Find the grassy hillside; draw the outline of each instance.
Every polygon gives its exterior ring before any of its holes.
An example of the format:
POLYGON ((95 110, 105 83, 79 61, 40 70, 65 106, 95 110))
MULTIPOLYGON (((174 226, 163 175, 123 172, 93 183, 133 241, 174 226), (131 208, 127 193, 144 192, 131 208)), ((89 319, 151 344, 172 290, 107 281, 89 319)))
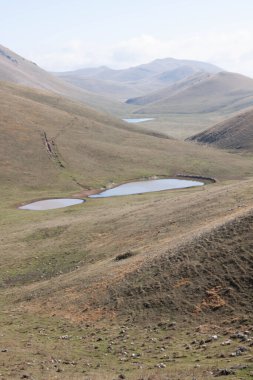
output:
POLYGON ((154 175, 174 175, 179 172, 191 173, 228 178, 235 178, 247 175, 252 172, 252 162, 243 158, 188 143, 154 137, 139 133, 137 127, 122 122, 107 115, 100 114, 87 107, 58 96, 18 86, 1 83, 0 91, 1 107, 1 120, 0 124, 1 132, 1 185, 12 185, 35 189, 59 189, 99 187, 112 182, 120 182, 128 179, 154 175))
POLYGON ((252 368, 252 269, 253 162, 251 154, 232 154, 220 149, 149 134, 138 126, 125 123, 116 118, 96 111, 81 103, 47 91, 0 81, 0 230, 0 280, 1 376, 5 379, 91 379, 172 380, 185 379, 210 380, 223 369, 230 370, 227 380, 250 380, 252 368), (67 208, 36 212, 17 209, 21 203, 43 198, 69 196, 84 198, 89 190, 149 176, 174 176, 179 173, 215 177, 217 181, 202 187, 104 199, 87 198, 85 203, 67 208))
MULTIPOLYGON (((4 211, 4 218, 1 228, 1 287, 0 291, 2 344, 5 364, 1 371, 7 379, 18 379, 23 375, 37 378, 76 379, 86 376, 92 379, 113 379, 121 374, 128 379, 168 378, 175 380, 181 377, 188 380, 197 375, 200 380, 214 378, 209 372, 234 367, 233 374, 227 378, 249 380, 252 369, 250 342, 242 342, 237 338, 230 339, 231 335, 248 331, 247 336, 252 337, 252 261, 251 238, 253 181, 243 181, 209 185, 204 188, 179 191, 174 191, 102 200, 88 200, 85 205, 37 213, 10 209, 4 211), (230 357, 241 345, 247 349, 240 356, 230 357), (114 260, 125 252, 133 252, 126 260, 114 260), (229 338, 232 343, 222 346, 229 338), (209 340, 212 335, 217 335, 217 339, 209 340), (164 363, 166 367, 159 368, 159 363, 164 363), (196 368, 196 360, 201 366, 196 368), (248 364, 241 368, 242 363, 248 364)), ((3 198, 0 207, 3 211, 3 198)))
POLYGON ((157 91, 153 91, 149 93, 144 96, 130 99, 127 100, 126 104, 132 104, 138 106, 143 106, 154 103, 168 97, 169 96, 173 96, 184 91, 193 86, 197 84, 210 78, 214 74, 199 72, 191 75, 187 78, 177 81, 175 84, 167 86, 164 88, 157 91))
POLYGON ((253 151, 253 110, 243 113, 242 113, 219 124, 203 132, 189 138, 189 140, 198 142, 204 144, 209 144, 220 148, 253 151))
POLYGON ((147 98, 136 100, 132 100, 131 103, 147 104, 143 107, 134 113, 146 114, 163 114, 176 113, 189 114, 218 112, 223 114, 237 112, 253 105, 253 80, 247 77, 237 74, 225 72, 221 72, 208 77, 204 76, 197 77, 192 81, 184 81, 177 86, 169 87, 165 90, 151 95, 147 98))
POLYGON ((85 103, 96 107, 104 111, 108 110, 108 111, 112 110, 116 113, 121 108, 119 103, 109 99, 108 97, 104 97, 76 87, 68 83, 40 68, 37 64, 27 60, 1 45, 0 46, 0 80, 12 83, 24 85, 29 87, 47 90, 85 103))

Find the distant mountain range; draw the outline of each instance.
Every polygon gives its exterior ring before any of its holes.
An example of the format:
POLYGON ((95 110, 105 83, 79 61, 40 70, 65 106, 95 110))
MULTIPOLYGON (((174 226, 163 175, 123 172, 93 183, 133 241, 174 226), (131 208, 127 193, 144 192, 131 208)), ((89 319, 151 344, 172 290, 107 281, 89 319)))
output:
MULTIPOLYGON (((159 117, 166 115, 165 124, 170 125, 170 115, 189 115, 198 122, 199 115, 214 115, 211 120, 213 120, 212 127, 203 132, 194 135, 191 140, 197 142, 211 144, 220 148, 253 150, 253 123, 253 79, 239 74, 227 72, 218 67, 207 63, 169 58, 156 60, 152 62, 123 70, 114 70, 104 66, 97 68, 88 68, 54 75, 45 71, 35 64, 0 45, 0 73, 2 106, 7 102, 15 104, 21 114, 28 111, 30 104, 35 113, 40 114, 46 106, 52 116, 51 122, 58 126, 57 115, 59 108, 63 111, 65 106, 75 117, 81 116, 98 123, 114 125, 124 129, 141 131, 141 128, 127 126, 116 118, 103 114, 97 113, 97 110, 111 113, 121 118, 124 114, 133 115, 153 115, 159 117), (20 103, 24 106, 24 112, 19 109, 20 103), (91 105, 96 109, 91 109, 85 105, 91 105), (218 119, 223 121, 214 126, 218 119), (130 94, 136 96, 127 99, 130 94), (51 113, 55 108, 55 116, 51 113)), ((158 135, 160 130, 155 128, 148 133, 158 135)), ((209 126, 203 125, 197 129, 202 131, 209 126)))
POLYGON ((128 97, 142 95, 152 91, 157 90, 183 79, 198 73, 216 73, 222 71, 222 69, 214 65, 202 62, 186 60, 178 60, 170 57, 166 59, 158 59, 148 63, 126 69, 118 70, 114 70, 105 66, 94 68, 90 68, 67 72, 59 73, 55 74, 62 79, 83 89, 88 90, 122 100, 126 100, 128 97))
MULTIPOLYGON (((253 79, 240 74, 228 72, 214 65, 208 63, 188 60, 180 60, 172 58, 154 60, 149 63, 126 69, 116 70, 103 66, 96 68, 88 68, 62 73, 56 73, 57 77, 72 85, 97 95, 106 97, 125 106, 121 111, 135 115, 151 115, 155 117, 174 115, 214 115, 210 118, 215 122, 226 119, 253 106, 253 79)), ((111 107, 110 111, 115 112, 111 107)))

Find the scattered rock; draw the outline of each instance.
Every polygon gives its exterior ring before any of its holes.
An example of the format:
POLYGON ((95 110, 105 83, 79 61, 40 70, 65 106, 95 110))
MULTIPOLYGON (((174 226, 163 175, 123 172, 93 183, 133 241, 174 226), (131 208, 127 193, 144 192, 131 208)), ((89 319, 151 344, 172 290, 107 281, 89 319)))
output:
POLYGON ((67 340, 71 339, 70 338, 70 336, 68 335, 64 335, 60 336, 60 339, 67 340))
POLYGON ((128 251, 122 254, 120 254, 115 257, 115 261, 125 260, 126 259, 131 257, 135 255, 135 253, 131 251, 128 251))
POLYGON ((155 366, 158 368, 166 368, 166 365, 164 363, 160 363, 155 366))
POLYGON ((231 369, 216 369, 218 370, 214 371, 214 377, 226 376, 230 375, 234 375, 235 373, 236 372, 231 369))
POLYGON ((221 345, 226 346, 226 345, 230 345, 231 344, 231 340, 229 339, 221 343, 221 345))
POLYGON ((248 335, 244 333, 239 332, 235 334, 233 334, 229 337, 232 339, 241 339, 239 340, 243 342, 247 341, 248 337, 248 335))
POLYGON ((248 368, 248 366, 247 365, 243 365, 237 364, 239 365, 235 365, 230 368, 230 369, 235 370, 237 369, 238 371, 238 369, 241 370, 248 368))
POLYGON ((139 353, 132 353, 131 356, 132 358, 136 358, 141 356, 141 354, 139 353))

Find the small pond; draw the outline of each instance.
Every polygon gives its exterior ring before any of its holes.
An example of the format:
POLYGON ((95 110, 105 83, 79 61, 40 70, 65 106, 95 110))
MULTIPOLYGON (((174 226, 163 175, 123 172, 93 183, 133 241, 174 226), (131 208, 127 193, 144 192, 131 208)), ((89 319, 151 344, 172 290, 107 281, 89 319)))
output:
POLYGON ((63 198, 61 199, 51 199, 38 201, 19 207, 19 209, 26 210, 33 210, 38 211, 54 209, 66 207, 79 204, 84 202, 84 200, 80 199, 73 199, 63 198))
POLYGON ((98 194, 88 196, 91 198, 99 198, 117 196, 138 194, 151 192, 155 192, 164 190, 179 189, 187 188, 197 186, 201 186, 205 184, 203 182, 187 180, 179 179, 159 179, 153 180, 140 181, 123 184, 111 189, 106 190, 98 194))
POLYGON ((124 121, 130 123, 139 123, 149 121, 154 120, 154 118, 128 118, 124 119, 121 119, 124 121))

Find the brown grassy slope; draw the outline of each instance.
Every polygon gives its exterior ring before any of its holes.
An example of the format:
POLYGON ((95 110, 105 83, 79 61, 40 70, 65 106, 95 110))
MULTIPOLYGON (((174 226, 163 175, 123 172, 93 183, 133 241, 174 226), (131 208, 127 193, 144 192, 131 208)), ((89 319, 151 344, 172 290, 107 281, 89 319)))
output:
POLYGON ((148 314, 159 316, 164 311, 170 317, 188 316, 196 312, 221 314, 247 312, 252 311, 252 192, 253 182, 248 180, 227 185, 212 184, 202 189, 164 192, 144 195, 103 200, 90 200, 84 205, 71 210, 61 210, 41 215, 32 213, 22 213, 22 228, 19 220, 13 220, 11 225, 5 224, 2 230, 2 252, 1 279, 6 288, 7 295, 11 292, 19 299, 23 299, 23 306, 35 312, 43 307, 44 312, 53 313, 75 320, 95 320, 115 312, 120 315, 124 314, 142 317, 148 314), (114 261, 115 257, 129 251, 133 253, 127 260, 114 261), (18 285, 15 290, 9 286, 18 285), (19 250, 12 249, 18 245, 19 250))
POLYGON ((235 219, 220 226, 213 230, 205 232, 197 238, 184 244, 176 250, 169 250, 162 256, 145 264, 135 272, 131 273, 119 284, 112 286, 109 291, 110 297, 108 303, 124 313, 136 310, 137 314, 145 309, 149 309, 150 313, 167 312, 181 317, 187 314, 211 313, 220 314, 223 318, 226 314, 230 315, 235 311, 253 312, 252 304, 253 298, 253 259, 252 248, 253 244, 252 233, 253 211, 251 213, 235 219))
POLYGON ((189 138, 189 140, 197 142, 204 144, 209 144, 220 148, 229 149, 239 149, 250 151, 252 151, 253 147, 253 111, 252 110, 240 114, 223 122, 218 124, 211 128, 205 131, 193 136, 189 138))
POLYGON ((175 87, 170 94, 171 89, 169 87, 166 95, 163 89, 161 99, 157 93, 156 100, 135 112, 136 113, 147 113, 151 114, 170 113, 208 113, 213 112, 228 113, 235 112, 253 105, 253 81, 252 79, 239 74, 224 72, 220 72, 220 73, 213 75, 206 79, 202 80, 198 83, 186 87, 181 91, 175 91, 175 87))
POLYGON ((36 64, 18 55, 0 44, 0 80, 13 83, 20 84, 30 87, 52 91, 56 93, 97 107, 104 110, 114 110, 116 113, 119 108, 120 110, 120 105, 116 102, 114 102, 107 97, 100 96, 72 85, 62 80, 42 69, 36 64))
POLYGON ((179 172, 191 173, 222 178, 235 178, 249 175, 252 171, 252 162, 244 158, 183 142, 172 141, 136 133, 138 127, 133 127, 109 116, 97 113, 91 109, 57 96, 25 88, 8 85, 2 83, 0 91, 1 105, 1 120, 0 124, 1 132, 1 184, 7 186, 13 184, 35 188, 62 188, 63 184, 73 187, 72 183, 73 177, 85 187, 104 185, 112 181, 118 182, 133 178, 137 178, 148 175, 174 175, 179 172), (45 132, 54 154, 49 154, 44 137, 45 132))

